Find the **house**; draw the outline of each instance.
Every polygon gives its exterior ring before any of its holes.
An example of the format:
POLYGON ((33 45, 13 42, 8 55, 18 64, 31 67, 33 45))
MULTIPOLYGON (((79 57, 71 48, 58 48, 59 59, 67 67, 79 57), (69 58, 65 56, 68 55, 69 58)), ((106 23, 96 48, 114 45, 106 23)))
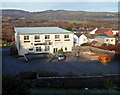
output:
POLYGON ((89 33, 91 34, 95 34, 98 29, 99 28, 96 28, 89 33))
POLYGON ((87 37, 83 34, 79 33, 74 33, 74 45, 76 46, 80 46, 84 43, 87 43, 88 41, 87 37))
POLYGON ((17 27, 13 28, 15 29, 15 43, 18 50, 18 54, 21 55, 32 53, 55 53, 60 49, 62 48, 64 52, 70 52, 72 51, 73 43, 73 35, 75 35, 71 32, 57 27, 17 27))
POLYGON ((115 38, 119 37, 119 33, 120 34, 118 30, 108 30, 106 33, 107 36, 111 37, 115 37, 115 38))
POLYGON ((98 36, 93 40, 97 42, 98 46, 100 46, 105 43, 106 44, 110 44, 115 45, 116 43, 116 39, 114 37, 102 36, 98 36))
POLYGON ((96 28, 89 33, 91 34, 105 34, 106 31, 108 31, 108 29, 101 27, 103 28, 96 28))

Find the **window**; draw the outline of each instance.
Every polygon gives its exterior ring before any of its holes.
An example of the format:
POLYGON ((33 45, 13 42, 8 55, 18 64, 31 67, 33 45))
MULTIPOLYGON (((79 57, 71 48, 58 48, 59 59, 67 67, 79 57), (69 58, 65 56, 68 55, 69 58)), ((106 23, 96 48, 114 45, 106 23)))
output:
POLYGON ((69 38, 69 35, 64 35, 64 38, 69 38))
POLYGON ((63 41, 70 41, 70 39, 66 39, 63 41))
POLYGON ((108 39, 105 40, 108 41, 108 39))
POLYGON ((24 41, 24 43, 29 43, 31 41, 24 41))
POLYGON ((40 36, 39 35, 35 35, 34 38, 35 39, 40 39, 40 36))
POLYGON ((41 51, 41 47, 36 47, 36 51, 41 51))
POLYGON ((50 35, 45 35, 45 39, 50 39, 50 35))
POLYGON ((32 49, 34 48, 29 48, 30 51, 34 50, 32 49))
POLYGON ((55 35, 55 39, 59 39, 60 37, 60 35, 55 35))
POLYGON ((29 36, 24 36, 24 40, 29 40, 29 36))
POLYGON ((49 51, 50 49, 50 47, 49 46, 45 46, 45 51, 49 51))
POLYGON ((113 41, 113 39, 110 40, 113 41))
POLYGON ((65 47, 66 52, 67 51, 67 47, 65 47))

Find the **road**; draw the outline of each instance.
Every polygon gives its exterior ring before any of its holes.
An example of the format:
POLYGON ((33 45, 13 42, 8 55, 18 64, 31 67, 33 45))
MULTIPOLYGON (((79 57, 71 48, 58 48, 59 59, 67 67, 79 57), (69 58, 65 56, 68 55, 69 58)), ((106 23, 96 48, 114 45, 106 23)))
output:
POLYGON ((67 57, 65 61, 56 61, 54 60, 50 62, 50 58, 44 57, 44 58, 42 57, 32 58, 28 61, 30 62, 25 62, 25 61, 22 57, 18 58, 11 57, 9 54, 9 47, 5 48, 3 48, 2 51, 2 70, 4 75, 15 75, 21 72, 29 72, 46 71, 59 72, 60 74, 64 74, 70 72, 72 72, 79 75, 82 74, 94 74, 103 73, 101 74, 110 73, 118 73, 118 62, 116 61, 112 61, 106 64, 104 64, 98 61, 88 61, 81 58, 80 57, 72 56, 67 57))

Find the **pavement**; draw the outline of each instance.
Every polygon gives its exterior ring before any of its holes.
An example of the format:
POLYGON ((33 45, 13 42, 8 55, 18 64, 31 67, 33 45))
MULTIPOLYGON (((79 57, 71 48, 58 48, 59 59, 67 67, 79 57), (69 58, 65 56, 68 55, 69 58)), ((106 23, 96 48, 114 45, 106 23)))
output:
POLYGON ((61 74, 64 74, 69 72, 73 72, 75 74, 79 74, 77 75, 84 74, 96 74, 100 73, 98 74, 114 73, 118 73, 118 61, 113 60, 110 62, 106 64, 104 64, 98 61, 92 61, 86 60, 80 57, 74 56, 67 56, 65 61, 58 61, 54 60, 50 61, 51 58, 43 57, 38 57, 30 58, 28 62, 25 62, 24 58, 23 57, 15 58, 11 56, 10 57, 9 51, 9 47, 6 47, 2 49, 2 71, 3 75, 13 75, 13 76, 21 72, 33 72, 44 71, 57 72, 61 74))

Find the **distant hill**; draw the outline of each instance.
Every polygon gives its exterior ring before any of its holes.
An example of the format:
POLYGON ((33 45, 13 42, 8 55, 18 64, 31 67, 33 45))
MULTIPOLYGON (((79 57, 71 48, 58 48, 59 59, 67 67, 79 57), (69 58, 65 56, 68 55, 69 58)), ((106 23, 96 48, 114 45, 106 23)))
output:
POLYGON ((0 10, 2 11, 2 17, 5 18, 22 18, 27 16, 29 12, 21 10, 17 10, 9 9, 0 10))
POLYGON ((118 14, 117 16, 117 13, 107 12, 90 12, 80 11, 76 11, 60 10, 49 10, 38 12, 30 12, 21 10, 17 10, 5 9, 7 10, 2 10, 2 17, 5 18, 31 18, 35 19, 33 18, 37 19, 37 18, 41 19, 56 20, 76 20, 85 19, 89 20, 100 19, 107 19, 105 18, 110 19, 117 18, 118 14))

